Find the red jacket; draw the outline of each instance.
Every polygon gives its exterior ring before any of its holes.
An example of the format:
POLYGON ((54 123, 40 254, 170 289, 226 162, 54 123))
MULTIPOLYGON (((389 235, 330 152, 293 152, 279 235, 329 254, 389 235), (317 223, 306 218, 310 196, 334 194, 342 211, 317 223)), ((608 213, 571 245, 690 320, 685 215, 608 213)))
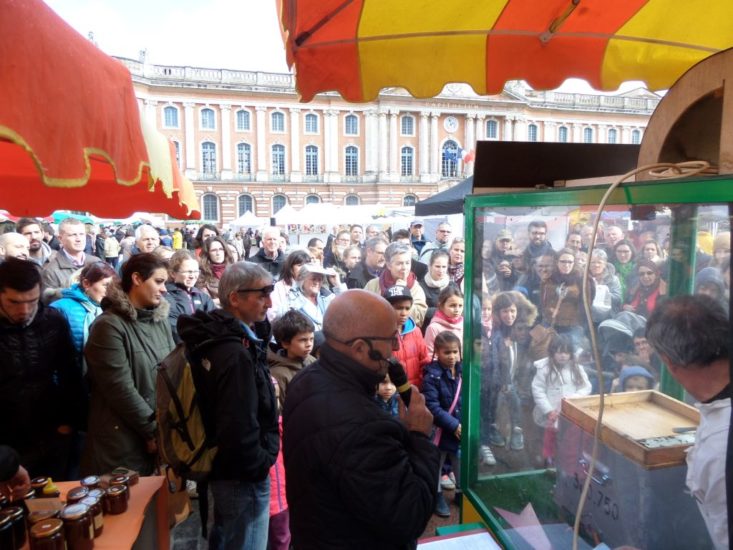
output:
POLYGON ((393 351, 393 356, 400 361, 403 365, 407 374, 409 382, 418 388, 422 388, 423 367, 430 362, 426 345, 422 334, 420 330, 412 319, 408 318, 399 337, 400 341, 399 351, 393 351))
MULTIPOLYGON (((285 478, 285 473, 282 449, 282 444, 281 442, 276 461, 272 466, 270 470, 270 517, 271 517, 287 509, 285 478)), ((282 443, 282 416, 279 417, 279 425, 280 439, 282 443)))

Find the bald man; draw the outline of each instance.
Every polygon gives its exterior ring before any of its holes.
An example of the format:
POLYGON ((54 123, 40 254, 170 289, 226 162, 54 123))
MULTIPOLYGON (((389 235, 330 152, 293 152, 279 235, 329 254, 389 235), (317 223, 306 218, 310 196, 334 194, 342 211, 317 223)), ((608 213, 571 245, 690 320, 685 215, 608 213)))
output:
POLYGON ((435 508, 439 468, 439 452, 428 437, 432 428, 432 416, 426 407, 424 398, 413 385, 409 410, 400 407, 400 418, 393 417, 376 405, 373 398, 377 384, 385 378, 388 365, 386 360, 396 348, 398 323, 395 311, 381 296, 362 290, 348 290, 334 299, 325 315, 323 332, 326 339, 317 362, 300 372, 290 383, 283 413, 283 447, 293 546, 300 550, 342 548, 414 549, 435 508))
POLYGON ((0 236, 0 258, 4 259, 8 257, 13 257, 28 261, 29 255, 29 241, 21 234, 13 232, 8 232, 0 236))

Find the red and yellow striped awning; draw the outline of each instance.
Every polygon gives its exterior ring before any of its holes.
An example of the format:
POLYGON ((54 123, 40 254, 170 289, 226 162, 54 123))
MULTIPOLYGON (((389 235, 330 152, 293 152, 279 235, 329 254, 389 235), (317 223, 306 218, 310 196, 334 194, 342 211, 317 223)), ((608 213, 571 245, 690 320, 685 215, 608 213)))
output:
POLYGON ((525 79, 535 89, 554 89, 569 77, 583 78, 598 90, 615 90, 623 81, 642 80, 653 90, 669 88, 686 70, 708 56, 733 46, 733 6, 729 0, 358 0, 278 0, 289 63, 295 68, 297 87, 304 102, 320 92, 337 91, 350 102, 372 101, 384 87, 405 87, 414 97, 435 97, 448 82, 468 82, 478 94, 499 94, 507 80, 525 79))
POLYGON ((108 56, 70 27, 41 0, 0 0, 0 187, 0 207, 16 215, 46 215, 58 209, 87 211, 104 218, 126 217, 136 211, 163 212, 180 219, 200 217, 198 204, 192 184, 179 173, 172 143, 141 119, 129 71, 118 61, 108 56))

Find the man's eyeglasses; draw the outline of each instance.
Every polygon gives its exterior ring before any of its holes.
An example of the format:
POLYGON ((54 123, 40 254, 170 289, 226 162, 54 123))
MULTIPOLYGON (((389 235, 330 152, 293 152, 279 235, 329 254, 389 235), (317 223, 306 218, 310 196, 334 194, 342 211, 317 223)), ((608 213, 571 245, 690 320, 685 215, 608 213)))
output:
POLYGON ((237 289, 236 291, 237 293, 258 292, 261 294, 261 297, 269 297, 274 290, 274 285, 268 285, 261 288, 251 289, 237 289))
POLYGON ((372 341, 389 341, 393 349, 399 349, 399 345, 400 343, 398 335, 396 333, 389 337, 366 336, 362 336, 356 337, 346 341, 342 342, 345 345, 350 345, 358 340, 362 340, 367 341, 370 345, 372 341))
POLYGON ((200 272, 199 270, 192 270, 188 271, 180 271, 177 273, 187 276, 197 276, 201 273, 200 272))

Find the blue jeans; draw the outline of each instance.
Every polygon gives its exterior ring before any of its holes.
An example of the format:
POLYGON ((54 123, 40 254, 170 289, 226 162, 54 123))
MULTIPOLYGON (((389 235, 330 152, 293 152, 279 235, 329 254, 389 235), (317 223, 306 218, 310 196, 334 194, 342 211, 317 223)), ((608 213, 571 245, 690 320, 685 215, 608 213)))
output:
POLYGON ((211 481, 209 485, 214 499, 214 524, 209 539, 209 550, 266 550, 268 537, 270 481, 268 476, 265 480, 258 482, 249 482, 234 480, 211 481))

